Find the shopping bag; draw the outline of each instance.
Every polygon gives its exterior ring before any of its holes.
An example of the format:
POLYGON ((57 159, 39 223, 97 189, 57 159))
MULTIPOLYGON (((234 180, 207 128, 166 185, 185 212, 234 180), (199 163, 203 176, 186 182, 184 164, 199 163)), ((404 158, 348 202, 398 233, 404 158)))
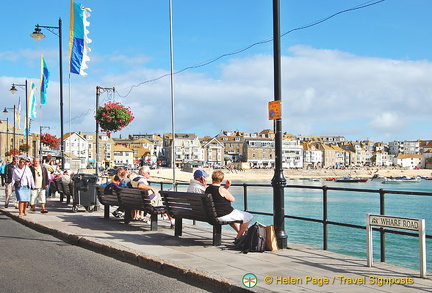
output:
POLYGON ((274 225, 269 225, 267 226, 266 227, 266 246, 267 250, 271 251, 278 250, 277 240, 274 228, 274 225))

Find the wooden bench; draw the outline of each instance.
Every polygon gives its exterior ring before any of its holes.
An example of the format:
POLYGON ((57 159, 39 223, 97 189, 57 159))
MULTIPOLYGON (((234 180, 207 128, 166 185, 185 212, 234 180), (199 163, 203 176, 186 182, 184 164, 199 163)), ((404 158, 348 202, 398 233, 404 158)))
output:
POLYGON ((168 214, 175 219, 175 236, 182 236, 182 219, 187 219, 205 222, 213 225, 213 246, 221 246, 221 237, 222 225, 236 223, 242 223, 242 221, 227 222, 219 221, 211 194, 203 194, 169 191, 162 191, 161 189, 160 193, 163 197, 164 203, 168 214))
POLYGON ((121 206, 119 198, 117 194, 104 194, 105 186, 106 185, 95 185, 96 193, 98 197, 99 202, 104 206, 104 218, 109 218, 109 207, 112 206, 121 206))
POLYGON ((151 231, 157 231, 158 215, 165 213, 165 209, 163 206, 157 207, 152 206, 148 193, 146 190, 135 188, 120 188, 115 191, 121 205, 125 211, 125 223, 129 223, 131 220, 131 214, 132 210, 140 210, 150 214, 151 216, 151 231))

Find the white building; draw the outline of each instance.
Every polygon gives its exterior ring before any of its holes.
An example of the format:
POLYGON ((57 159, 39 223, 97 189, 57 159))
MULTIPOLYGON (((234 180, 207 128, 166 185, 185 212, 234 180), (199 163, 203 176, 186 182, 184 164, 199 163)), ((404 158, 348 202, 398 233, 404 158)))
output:
POLYGON ((322 166, 323 160, 323 153, 321 149, 315 144, 317 143, 304 143, 303 146, 303 155, 304 165, 305 167, 314 168, 318 168, 322 166))
POLYGON ((125 166, 128 168, 133 168, 134 166, 134 159, 133 150, 121 145, 115 145, 113 149, 114 157, 114 164, 117 166, 125 166))
POLYGON ((282 142, 282 167, 285 168, 303 168, 303 148, 299 140, 289 139, 283 139, 282 142))
POLYGON ((75 133, 69 133, 64 135, 65 167, 67 169, 86 169, 88 162, 88 143, 86 139, 78 133, 74 132, 75 133))
POLYGON ((404 168, 408 168, 410 169, 421 168, 419 169, 425 168, 425 160, 423 155, 413 154, 399 154, 395 159, 395 165, 398 165, 404 168))

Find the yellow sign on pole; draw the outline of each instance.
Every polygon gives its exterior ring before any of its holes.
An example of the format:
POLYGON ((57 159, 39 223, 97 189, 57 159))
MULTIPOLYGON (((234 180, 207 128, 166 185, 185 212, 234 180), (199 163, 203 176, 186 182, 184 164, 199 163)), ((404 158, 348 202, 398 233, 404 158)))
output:
POLYGON ((268 104, 268 114, 269 120, 273 120, 280 119, 281 117, 281 104, 280 100, 276 100, 278 101, 270 101, 268 104))

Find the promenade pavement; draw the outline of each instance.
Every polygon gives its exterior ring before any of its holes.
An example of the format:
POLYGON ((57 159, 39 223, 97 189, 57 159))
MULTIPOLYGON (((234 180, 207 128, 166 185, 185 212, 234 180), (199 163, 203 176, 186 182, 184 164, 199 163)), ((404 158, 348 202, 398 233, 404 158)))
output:
POLYGON ((216 247, 211 246, 212 234, 211 226, 201 225, 193 225, 189 222, 184 223, 183 236, 177 239, 167 220, 159 219, 159 231, 150 232, 150 225, 142 222, 133 222, 127 225, 117 218, 103 219, 103 206, 97 211, 90 213, 81 207, 76 213, 72 212, 72 206, 60 203, 58 197, 47 201, 48 214, 41 214, 39 206, 37 213, 18 218, 18 210, 12 205, 4 209, 4 192, 0 188, 0 211, 17 221, 34 229, 51 234, 70 243, 115 257, 151 269, 213 286, 215 292, 240 292, 249 290, 255 292, 348 292, 428 292, 432 292, 432 282, 430 278, 424 279, 419 277, 419 271, 399 267, 377 262, 370 269, 366 264, 366 260, 311 248, 306 246, 290 243, 288 249, 269 252, 244 254, 234 249, 232 242, 234 234, 229 228, 223 231, 222 246, 216 247), (253 279, 243 279, 248 272, 256 275, 256 286, 248 290, 243 284, 243 280, 254 282, 253 279))

